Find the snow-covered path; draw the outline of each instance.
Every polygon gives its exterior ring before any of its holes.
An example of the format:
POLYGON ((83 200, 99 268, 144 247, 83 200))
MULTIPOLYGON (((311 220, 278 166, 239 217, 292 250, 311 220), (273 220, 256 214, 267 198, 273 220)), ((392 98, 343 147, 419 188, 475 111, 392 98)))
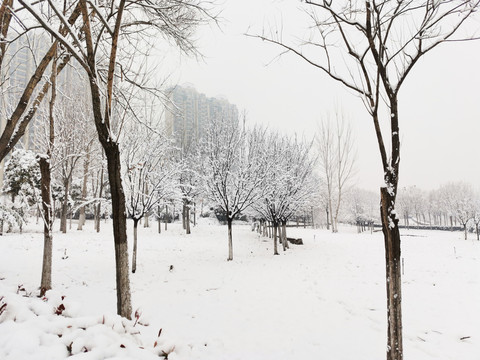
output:
MULTIPOLYGON (((250 360, 297 359, 385 359, 386 333, 386 319, 383 238, 381 232, 356 234, 354 228, 346 228, 336 235, 324 230, 289 228, 289 236, 302 237, 305 245, 295 247, 274 257, 271 240, 259 236, 244 225, 234 226, 234 261, 227 262, 226 227, 203 223, 193 229, 189 236, 183 234, 178 224, 169 224, 168 232, 156 233, 156 223, 150 228, 139 228, 139 247, 137 272, 131 275, 133 307, 142 309, 141 322, 151 324, 142 329, 142 336, 153 343, 159 329, 163 329, 162 336, 176 348, 168 359, 250 360)), ((403 281, 404 345, 405 359, 425 360, 429 359, 480 360, 480 242, 461 240, 462 233, 417 231, 403 232, 403 255, 405 263, 403 281)), ((104 224, 100 235, 92 231, 88 222, 84 232, 73 230, 66 234, 55 233, 53 276, 55 290, 77 305, 76 314, 83 316, 113 315, 116 311, 113 246, 110 224, 104 224)), ((0 289, 14 291, 21 283, 28 291, 35 291, 40 281, 42 233, 6 234, 0 240, 0 289)))

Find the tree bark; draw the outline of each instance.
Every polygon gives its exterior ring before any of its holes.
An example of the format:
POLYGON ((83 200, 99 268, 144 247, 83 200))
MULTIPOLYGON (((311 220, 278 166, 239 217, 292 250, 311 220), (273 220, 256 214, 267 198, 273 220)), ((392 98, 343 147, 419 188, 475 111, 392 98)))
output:
POLYGON ((185 218, 186 230, 186 234, 191 234, 190 219, 190 209, 188 205, 185 205, 185 218))
POLYGON ((332 204, 331 195, 329 195, 328 205, 329 209, 330 217, 331 229, 334 234, 336 231, 335 225, 333 217, 333 208, 332 204))
POLYGON ((277 235, 277 231, 278 227, 276 222, 273 222, 273 231, 274 249, 274 255, 279 255, 278 250, 277 235))
POLYGON ((64 182, 64 198, 62 203, 61 216, 60 226, 60 230, 63 234, 67 232, 67 223, 68 203, 68 198, 70 183, 71 182, 69 177, 67 177, 64 182))
POLYGON ((135 218, 133 219, 134 225, 133 230, 134 240, 132 258, 132 273, 135 273, 136 271, 137 250, 137 237, 138 223, 140 219, 135 218))
POLYGON ((54 118, 54 109, 56 98, 56 86, 57 72, 56 74, 57 58, 55 54, 52 63, 52 72, 50 78, 50 83, 52 88, 51 92, 51 96, 49 104, 49 135, 47 147, 47 157, 39 157, 39 163, 41 178, 41 192, 44 227, 44 248, 42 264, 42 272, 40 290, 40 296, 44 296, 46 292, 52 288, 52 273, 53 229, 53 216, 54 216, 51 192, 51 170, 50 166, 51 154, 53 149, 55 137, 54 118))
MULTIPOLYGON (((84 162, 84 166, 82 190, 82 201, 85 202, 86 200, 87 194, 87 190, 88 172, 89 168, 90 152, 88 146, 86 156, 84 162)), ((85 205, 83 205, 80 209, 79 219, 78 223, 77 230, 82 230, 85 223, 86 216, 85 211, 85 205)))
POLYGON ((286 225, 287 221, 285 220, 286 221, 282 221, 282 232, 284 251, 287 249, 289 249, 289 245, 287 239, 286 225))
POLYGON ((157 213, 158 219, 157 217, 158 225, 158 232, 160 235, 161 231, 161 224, 162 226, 161 219, 161 215, 160 217, 161 208, 159 204, 157 208, 157 213))
POLYGON ((394 214, 394 197, 391 196, 386 188, 381 188, 381 210, 382 226, 385 242, 386 270, 387 305, 388 327, 387 360, 403 360, 402 319, 402 311, 401 302, 402 298, 401 289, 401 251, 400 236, 398 226, 398 221, 394 214))
POLYGON ((193 224, 195 228, 196 225, 196 203, 192 204, 194 205, 193 214, 193 224))
POLYGON ((131 305, 130 284, 129 279, 128 248, 126 228, 126 215, 125 211, 126 207, 125 198, 123 190, 120 170, 121 168, 120 152, 117 143, 113 142, 107 145, 105 151, 107 159, 110 189, 111 188, 113 227, 115 250, 117 298, 117 314, 131 320, 132 309, 131 305))
POLYGON ((49 159, 42 157, 39 162, 40 163, 41 181, 41 192, 43 212, 44 228, 44 246, 43 257, 42 272, 40 290, 40 296, 44 296, 46 292, 52 288, 52 249, 53 245, 52 226, 52 221, 51 190, 51 180, 49 159))
POLYGON ((183 228, 185 231, 186 227, 186 206, 184 201, 182 208, 182 222, 183 228))
POLYGON ((228 233, 228 252, 229 252, 228 256, 227 261, 232 261, 233 259, 233 246, 232 229, 232 225, 233 219, 229 216, 227 217, 228 233))
MULTIPOLYGON (((326 209, 326 229, 329 230, 330 230, 329 213, 329 209, 327 204, 325 211, 326 209)), ((298 226, 298 216, 297 218, 297 228, 298 226)))
POLYGON ((101 209, 101 198, 103 193, 104 181, 104 174, 103 163, 102 165, 100 177, 100 180, 98 196, 99 199, 97 204, 95 206, 95 218, 94 222, 95 226, 96 233, 100 232, 100 225, 101 221, 100 217, 101 209))

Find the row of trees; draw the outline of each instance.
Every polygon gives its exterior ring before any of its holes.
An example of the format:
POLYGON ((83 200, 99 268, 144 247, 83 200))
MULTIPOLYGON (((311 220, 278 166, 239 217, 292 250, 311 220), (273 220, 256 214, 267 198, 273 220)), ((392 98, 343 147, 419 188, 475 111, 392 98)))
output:
POLYGON ((467 231, 470 225, 476 229, 477 239, 479 238, 478 227, 480 220, 480 194, 474 190, 470 184, 463 182, 452 182, 443 185, 437 189, 429 191, 424 191, 415 186, 407 187, 400 190, 398 199, 400 213, 403 217, 404 225, 408 227, 412 225, 421 226, 452 228, 457 225, 462 227, 465 233, 465 239, 467 239, 467 231))

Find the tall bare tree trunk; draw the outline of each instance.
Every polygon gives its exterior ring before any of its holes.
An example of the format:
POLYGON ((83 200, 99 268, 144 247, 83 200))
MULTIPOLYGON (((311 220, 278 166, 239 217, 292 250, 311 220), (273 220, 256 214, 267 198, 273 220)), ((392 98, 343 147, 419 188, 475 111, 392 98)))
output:
POLYGON ((51 167, 50 169, 51 154, 54 144, 54 109, 56 97, 56 63, 57 57, 53 56, 52 71, 50 78, 51 88, 51 98, 49 104, 49 136, 47 148, 47 156, 39 158, 40 171, 41 175, 41 193, 43 213, 44 229, 44 246, 42 266, 42 272, 40 290, 40 296, 44 296, 46 292, 52 288, 52 261, 53 239, 53 208, 51 192, 51 167))
POLYGON ((285 220, 283 221, 282 222, 282 235, 284 250, 285 252, 285 249, 289 249, 289 245, 287 240, 287 236, 286 227, 287 221, 285 220))
POLYGON ((186 230, 186 234, 191 234, 190 219, 190 207, 187 205, 185 205, 185 218, 186 230))
POLYGON ((137 235, 138 225, 139 219, 135 218, 133 219, 134 225, 133 230, 134 240, 132 258, 132 273, 134 273, 136 272, 137 254, 137 235))
POLYGON ((401 247, 400 236, 398 226, 398 219, 395 218, 393 205, 395 200, 389 193, 387 188, 381 188, 381 205, 382 227, 385 243, 386 267, 387 308, 388 326, 387 360, 399 360, 403 359, 402 315, 402 310, 401 303, 402 299, 401 286, 401 247))
POLYGON ((103 163, 102 165, 100 177, 100 180, 98 196, 99 200, 95 207, 95 221, 94 219, 95 228, 96 232, 100 232, 101 214, 101 198, 103 193, 104 181, 104 174, 103 163))
POLYGON ((274 255, 279 255, 278 250, 277 235, 277 231, 278 227, 276 222, 273 222, 273 231, 274 249, 274 255))
MULTIPOLYGON (((87 145, 87 151, 84 162, 82 192, 82 202, 86 201, 87 194, 87 190, 88 172, 89 168, 90 154, 89 148, 87 145)), ((85 211, 85 205, 83 205, 80 209, 79 219, 78 223, 77 230, 82 230, 85 223, 86 216, 85 211)))
POLYGON ((60 230, 63 234, 67 232, 67 224, 68 204, 68 199, 70 183, 71 182, 70 177, 66 177, 64 183, 64 198, 62 203, 61 216, 60 226, 60 230))
POLYGON ((125 198, 123 190, 120 170, 121 166, 120 153, 117 143, 112 142, 105 150, 108 166, 109 182, 111 190, 112 200, 112 206, 113 228, 115 249, 116 271, 117 297, 117 313, 130 320, 132 311, 131 302, 129 274, 127 233, 126 232, 126 207, 125 198))
POLYGON ((229 252, 228 256, 227 261, 232 261, 233 259, 233 244, 232 231, 232 227, 233 219, 229 216, 227 216, 228 235, 228 252, 229 252))
MULTIPOLYGON (((330 230, 329 212, 329 208, 327 204, 325 208, 326 214, 326 226, 327 230, 330 230)), ((297 228, 298 226, 298 219, 297 221, 297 228)))
POLYGON ((103 102, 97 75, 96 58, 90 22, 90 14, 85 0, 80 2, 84 25, 83 29, 87 53, 87 61, 93 111, 95 124, 100 142, 105 152, 107 163, 112 205, 113 229, 115 252, 116 274, 117 308, 117 314, 131 320, 132 313, 129 274, 126 216, 126 205, 121 176, 121 163, 119 146, 113 135, 113 130, 111 122, 114 76, 117 57, 118 39, 121 26, 125 0, 120 0, 116 16, 115 26, 111 38, 111 45, 107 78, 106 95, 103 102), (105 108, 103 112, 102 102, 105 108))
POLYGON ((330 220, 332 232, 335 233, 336 231, 333 215, 333 211, 331 198, 330 197, 328 203, 329 210, 328 210, 330 214, 330 220))
POLYGON ((51 200, 51 180, 49 158, 41 157, 39 161, 40 165, 41 179, 41 192, 43 212, 44 230, 44 244, 43 257, 42 272, 40 290, 40 296, 44 296, 46 292, 52 288, 52 251, 53 243, 52 226, 53 224, 51 200))
POLYGON ((158 218, 157 216, 158 228, 158 233, 161 233, 161 227, 162 223, 161 222, 161 218, 160 214, 161 212, 161 208, 159 204, 157 207, 157 211, 158 215, 157 213, 158 218))

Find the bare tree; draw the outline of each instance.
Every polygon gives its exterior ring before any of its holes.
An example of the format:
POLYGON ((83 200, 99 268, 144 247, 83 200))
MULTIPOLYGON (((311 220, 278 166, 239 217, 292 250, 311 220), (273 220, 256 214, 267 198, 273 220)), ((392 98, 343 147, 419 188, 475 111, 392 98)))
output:
POLYGON ((332 232, 338 232, 338 217, 342 202, 342 197, 348 184, 354 173, 355 154, 354 151, 354 140, 352 136, 351 128, 342 111, 337 109, 334 116, 334 121, 329 117, 325 118, 320 124, 316 138, 320 166, 323 174, 326 187, 328 210, 332 227, 332 232))
POLYGON ((260 144, 263 137, 263 131, 259 129, 248 131, 237 121, 228 122, 221 119, 213 119, 206 133, 203 148, 205 159, 203 172, 205 192, 207 197, 224 211, 227 218, 228 232, 228 261, 233 260, 233 248, 232 225, 234 218, 254 203, 260 195, 258 191, 264 181, 264 169, 259 161, 261 150, 260 144))
MULTIPOLYGON (((384 174, 385 187, 381 187, 381 215, 386 251, 386 276, 388 315, 388 337, 387 360, 399 360, 403 358, 401 295, 401 248, 395 206, 398 183, 400 159, 399 108, 398 96, 403 84, 419 60, 440 44, 455 40, 460 28, 479 7, 479 1, 464 0, 460 1, 411 1, 379 2, 374 0, 358 1, 319 1, 305 0, 305 9, 312 23, 310 36, 299 45, 290 44, 282 38, 283 34, 276 29, 270 34, 264 34, 258 37, 267 42, 275 44, 296 55, 361 97, 374 125, 384 174), (390 151, 386 149, 390 138, 390 151)), ((458 35, 464 39, 472 37, 458 35)))
POLYGON ((123 177, 125 184, 128 216, 133 219, 134 225, 133 232, 134 238, 132 260, 132 273, 136 273, 137 257, 138 222, 148 214, 156 210, 165 198, 171 197, 175 187, 174 179, 175 179, 179 170, 171 161, 172 149, 169 143, 165 141, 163 136, 151 131, 145 126, 138 123, 136 127, 131 128, 125 136, 122 148, 122 155, 125 173, 123 177))
POLYGON ((264 162, 265 180, 262 184, 263 188, 259 190, 262 195, 253 205, 254 210, 263 218, 273 223, 274 241, 274 255, 278 255, 277 232, 284 251, 288 248, 286 229, 287 222, 301 210, 313 203, 316 199, 314 195, 318 184, 313 177, 313 170, 316 159, 311 156, 312 143, 308 143, 276 134, 272 133, 262 139, 264 150, 262 151, 263 157, 256 161, 264 162))
POLYGON ((179 173, 179 189, 182 195, 181 195, 183 206, 183 226, 187 234, 191 234, 190 217, 190 212, 192 204, 194 204, 196 198, 202 193, 203 189, 201 185, 202 181, 201 172, 201 155, 200 150, 196 143, 192 143, 188 148, 181 150, 179 163, 181 171, 179 173))
MULTIPOLYGON (((73 212, 71 204, 71 192, 72 184, 78 168, 79 161, 83 158, 87 158, 85 143, 92 141, 92 138, 87 139, 88 133, 88 125, 92 123, 91 118, 91 112, 84 108, 86 104, 81 98, 86 96, 81 86, 76 87, 71 84, 66 84, 63 88, 63 93, 56 103, 56 111, 58 115, 56 123, 57 143, 55 149, 58 168, 58 179, 62 186, 63 193, 60 210, 60 231, 65 234, 67 230, 67 216, 73 212)), ((81 83, 81 78, 76 80, 81 83)))
POLYGON ((48 119, 48 139, 46 145, 46 152, 45 156, 39 156, 39 161, 41 176, 41 188, 42 210, 42 216, 44 224, 44 245, 40 291, 40 296, 44 296, 46 292, 52 288, 52 259, 53 237, 53 220, 54 218, 53 203, 51 192, 51 171, 52 153, 54 149, 55 133, 55 117, 54 113, 56 96, 56 81, 57 77, 56 70, 56 57, 52 62, 52 71, 50 79, 51 85, 51 95, 49 104, 48 119))
POLYGON ((464 182, 456 182, 454 183, 449 183, 441 187, 439 192, 443 202, 445 204, 447 211, 463 226, 465 240, 467 240, 467 223, 474 217, 476 204, 475 203, 475 195, 471 185, 464 182))
POLYGON ((331 124, 328 120, 326 121, 322 121, 319 126, 316 136, 318 155, 318 160, 322 175, 324 179, 325 187, 327 219, 327 229, 332 225, 332 232, 335 232, 333 216, 333 205, 332 203, 334 195, 335 168, 336 164, 335 157, 335 147, 334 143, 335 139, 331 124))

